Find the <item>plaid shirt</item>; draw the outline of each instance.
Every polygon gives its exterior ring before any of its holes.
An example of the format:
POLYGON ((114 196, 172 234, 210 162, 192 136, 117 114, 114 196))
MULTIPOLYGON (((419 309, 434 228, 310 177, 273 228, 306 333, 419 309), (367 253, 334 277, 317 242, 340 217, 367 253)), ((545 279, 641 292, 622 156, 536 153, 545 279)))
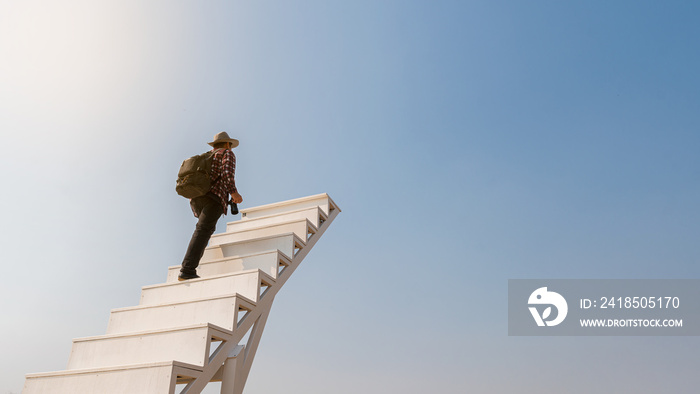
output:
POLYGON ((213 181, 210 191, 217 197, 223 207, 224 213, 227 215, 229 195, 236 192, 235 180, 236 158, 233 152, 229 149, 217 149, 213 158, 211 173, 211 178, 213 181))

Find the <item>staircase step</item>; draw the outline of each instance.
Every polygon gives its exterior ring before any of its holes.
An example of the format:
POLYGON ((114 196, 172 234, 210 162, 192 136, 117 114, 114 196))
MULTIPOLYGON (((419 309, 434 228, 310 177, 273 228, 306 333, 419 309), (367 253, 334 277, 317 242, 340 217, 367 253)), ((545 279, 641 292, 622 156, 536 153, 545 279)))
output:
POLYGON ((257 303, 262 293, 273 284, 275 279, 258 269, 213 276, 209 276, 198 279, 147 286, 142 288, 140 305, 155 305, 164 303, 181 302, 193 299, 209 298, 236 293, 257 303))
POLYGON ((202 368, 192 365, 175 361, 138 365, 133 365, 93 369, 75 370, 33 374, 27 374, 22 394, 122 394, 126 393, 135 394, 174 393, 176 384, 194 380, 202 373, 202 368))
POLYGON ((340 210, 330 197, 325 193, 271 204, 248 208, 240 210, 242 218, 242 220, 252 219, 307 208, 319 206, 327 216, 330 216, 331 212, 336 209, 340 210))
POLYGON ((233 340, 233 332, 215 326, 211 324, 193 326, 147 332, 98 336, 74 339, 67 370, 114 367, 125 365, 152 363, 169 361, 173 360, 197 366, 202 368, 208 365, 211 351, 215 350, 218 344, 233 340))
POLYGON ((253 301, 237 294, 230 294, 214 298, 199 299, 182 302, 167 303, 156 305, 142 305, 115 309, 111 311, 107 334, 133 333, 166 329, 170 328, 210 323, 227 330, 234 331, 250 313, 256 305, 253 301))
POLYGON ((306 244, 305 240, 291 232, 289 233, 259 238, 253 240, 241 241, 209 246, 205 250, 201 262, 217 260, 227 257, 233 257, 244 256, 273 250, 277 250, 289 257, 293 258, 297 249, 303 248, 306 244))
POLYGON ((279 213, 269 216, 265 216, 243 220, 232 221, 227 223, 226 233, 238 232, 253 229, 261 228, 290 221, 302 219, 307 219, 318 229, 328 218, 327 214, 318 206, 316 206, 292 211, 279 213))
MULTIPOLYGON (((271 250, 265 252, 241 256, 231 257, 227 257, 220 259, 201 262, 196 271, 201 278, 254 269, 259 269, 276 280, 282 269, 291 264, 291 259, 283 254, 278 250, 271 250)), ((168 271, 166 283, 174 283, 178 281, 181 265, 167 267, 168 271)))
POLYGON ((306 218, 299 218, 301 219, 292 220, 275 224, 271 224, 263 227, 244 230, 233 233, 223 233, 214 235, 210 238, 209 245, 213 246, 227 243, 238 242, 242 242, 292 232, 300 238, 306 241, 309 237, 317 232, 317 228, 306 218))

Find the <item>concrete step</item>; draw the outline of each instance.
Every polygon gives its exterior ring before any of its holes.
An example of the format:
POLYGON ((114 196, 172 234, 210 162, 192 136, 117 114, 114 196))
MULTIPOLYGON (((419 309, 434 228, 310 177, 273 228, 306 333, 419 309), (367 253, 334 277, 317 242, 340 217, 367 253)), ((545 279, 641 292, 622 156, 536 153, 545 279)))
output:
POLYGON ((178 383, 185 383, 199 377, 203 368, 175 361, 164 362, 139 365, 133 365, 93 369, 75 370, 33 374, 27 374, 22 394, 144 394, 164 393, 173 394, 178 383))
POLYGON ((210 324, 139 333, 107 335, 74 339, 67 370, 115 367, 125 365, 165 362, 173 360, 201 367, 206 367, 210 359, 210 355, 217 347, 225 342, 233 340, 233 332, 215 326, 210 324))
POLYGON ((275 283, 275 279, 258 269, 250 270, 177 282, 145 286, 142 289, 140 305, 154 305, 166 303, 181 302, 193 299, 212 298, 228 294, 238 294, 257 303, 264 291, 275 283))
POLYGON ((209 323, 230 331, 236 330, 244 321, 255 307, 255 302, 237 294, 230 294, 214 298, 198 299, 182 302, 166 303, 155 305, 142 305, 115 309, 111 311, 107 334, 113 334, 132 333, 161 330, 170 328, 196 325, 209 323))
POLYGON ((269 216, 264 216, 256 218, 252 218, 245 220, 232 221, 227 223, 226 233, 238 232, 252 229, 263 228, 268 226, 301 219, 307 219, 318 229, 328 218, 327 214, 318 206, 316 206, 292 211, 279 213, 269 216))
POLYGON ((317 232, 317 228, 306 218, 301 218, 274 224, 272 224, 262 227, 244 230, 233 233, 228 232, 213 235, 208 244, 212 246, 236 242, 242 242, 289 233, 293 233, 298 237, 306 242, 310 236, 317 232))
MULTIPOLYGON (((271 250, 264 252, 242 256, 226 257, 219 259, 201 262, 197 269, 198 275, 204 278, 214 276, 230 273, 255 269, 259 269, 276 280, 282 270, 291 264, 291 259, 283 254, 278 250, 271 250)), ((180 272, 181 265, 167 267, 168 271, 166 283, 173 283, 178 282, 178 276, 180 272)))
POLYGON ((240 209, 242 220, 253 219, 308 208, 315 207, 320 207, 328 217, 334 209, 340 210, 338 207, 326 193, 316 195, 265 205, 243 209, 240 209))
POLYGON ((209 261, 218 260, 223 258, 243 256, 265 252, 272 250, 278 250, 289 258, 293 258, 297 251, 306 245, 305 240, 297 236, 292 232, 284 234, 280 234, 272 236, 264 237, 252 240, 233 242, 217 245, 211 245, 206 248, 200 263, 209 261))

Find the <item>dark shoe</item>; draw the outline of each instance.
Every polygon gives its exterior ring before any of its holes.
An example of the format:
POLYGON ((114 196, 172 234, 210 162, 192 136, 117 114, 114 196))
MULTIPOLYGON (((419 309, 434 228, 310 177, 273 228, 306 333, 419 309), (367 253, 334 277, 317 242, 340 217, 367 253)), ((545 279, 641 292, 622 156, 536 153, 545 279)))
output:
POLYGON ((191 279, 196 279, 201 277, 196 274, 197 273, 191 274, 180 273, 178 277, 178 281, 183 281, 191 279))

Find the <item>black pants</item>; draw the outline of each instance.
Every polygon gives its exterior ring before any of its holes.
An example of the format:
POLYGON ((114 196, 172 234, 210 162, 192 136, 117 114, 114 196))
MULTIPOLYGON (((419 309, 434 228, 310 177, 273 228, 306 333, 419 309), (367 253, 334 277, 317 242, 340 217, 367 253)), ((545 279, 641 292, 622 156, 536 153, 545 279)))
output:
POLYGON ((191 207, 198 217, 198 221, 182 263, 181 272, 187 274, 195 274, 197 267, 211 236, 215 231, 217 222, 223 213, 223 208, 220 203, 207 195, 193 199, 191 202, 191 207))

